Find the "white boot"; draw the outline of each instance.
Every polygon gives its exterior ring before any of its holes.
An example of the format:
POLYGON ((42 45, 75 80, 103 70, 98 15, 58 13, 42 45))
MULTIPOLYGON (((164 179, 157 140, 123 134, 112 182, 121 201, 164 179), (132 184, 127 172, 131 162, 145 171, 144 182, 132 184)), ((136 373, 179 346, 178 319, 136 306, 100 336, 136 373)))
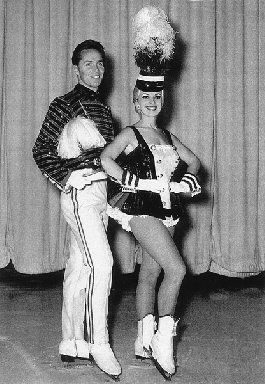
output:
POLYGON ((168 380, 170 380, 176 369, 175 364, 173 352, 173 338, 176 334, 176 329, 178 321, 174 321, 173 317, 169 316, 164 316, 159 319, 158 330, 152 339, 150 345, 152 353, 152 359, 160 373, 168 380))
POLYGON ((91 347, 90 352, 97 366, 104 372, 113 379, 115 380, 119 380, 119 376, 121 373, 121 367, 114 354, 108 342, 104 344, 91 344, 91 347))
POLYGON ((150 351, 150 342, 154 335, 156 327, 156 323, 153 315, 151 314, 147 314, 143 319, 138 321, 138 335, 136 340, 135 341, 135 354, 136 358, 142 359, 149 358, 150 356, 146 350, 150 351))
POLYGON ((77 357, 82 358, 89 359, 90 357, 90 347, 89 343, 88 343, 84 340, 76 340, 75 343, 76 343, 77 357))
POLYGON ((73 339, 69 340, 62 340, 59 345, 59 353, 61 357, 62 362, 68 362, 66 363, 74 362, 77 355, 75 340, 76 339, 73 339))
POLYGON ((76 357, 81 358, 89 359, 90 357, 90 347, 88 343, 84 340, 78 340, 72 339, 70 340, 62 340, 60 343, 59 348, 59 352, 61 356, 61 360, 64 362, 74 362, 76 357))

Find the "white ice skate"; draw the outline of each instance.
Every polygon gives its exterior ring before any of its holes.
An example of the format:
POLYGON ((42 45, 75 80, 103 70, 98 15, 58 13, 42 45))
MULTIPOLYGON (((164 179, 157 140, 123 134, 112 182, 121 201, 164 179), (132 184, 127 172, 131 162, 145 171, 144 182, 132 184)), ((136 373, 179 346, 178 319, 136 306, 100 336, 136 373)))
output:
POLYGON ((138 321, 138 333, 137 337, 135 341, 135 355, 137 359, 141 359, 142 360, 150 357, 150 352, 149 353, 146 351, 150 351, 150 347, 150 343, 154 335, 156 327, 156 323, 153 315, 151 314, 147 314, 143 319, 138 321))
POLYGON ((173 338, 176 334, 176 329, 178 321, 175 322, 171 316, 164 316, 159 319, 158 330, 152 339, 150 345, 151 353, 150 357, 153 361, 159 371, 166 380, 171 380, 172 375, 174 375, 176 368, 175 361, 173 353, 173 338))
POLYGON ((111 378, 116 381, 119 381, 119 377, 121 373, 121 367, 114 354, 108 342, 104 344, 91 344, 91 348, 90 352, 96 365, 105 373, 111 378))
POLYGON ((61 358, 62 362, 69 363, 74 362, 76 358, 88 359, 89 361, 90 357, 90 348, 88 343, 84 340, 77 340, 74 339, 70 340, 62 340, 59 346, 59 351, 61 358))

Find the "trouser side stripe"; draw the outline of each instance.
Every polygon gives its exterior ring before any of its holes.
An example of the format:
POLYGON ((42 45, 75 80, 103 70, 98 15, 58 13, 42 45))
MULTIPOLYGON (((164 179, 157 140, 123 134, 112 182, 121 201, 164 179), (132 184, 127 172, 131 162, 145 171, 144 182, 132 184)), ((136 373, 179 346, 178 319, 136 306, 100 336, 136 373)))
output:
POLYGON ((79 234, 81 238, 84 249, 86 259, 88 264, 91 269, 91 273, 89 278, 88 287, 88 291, 86 297, 86 307, 87 319, 89 331, 89 342, 92 343, 94 342, 93 327, 93 314, 92 301, 94 285, 94 268, 93 261, 90 254, 88 244, 87 244, 81 219, 79 213, 79 206, 77 196, 78 191, 73 188, 71 192, 71 196, 73 204, 74 209, 74 213, 77 223, 79 234))

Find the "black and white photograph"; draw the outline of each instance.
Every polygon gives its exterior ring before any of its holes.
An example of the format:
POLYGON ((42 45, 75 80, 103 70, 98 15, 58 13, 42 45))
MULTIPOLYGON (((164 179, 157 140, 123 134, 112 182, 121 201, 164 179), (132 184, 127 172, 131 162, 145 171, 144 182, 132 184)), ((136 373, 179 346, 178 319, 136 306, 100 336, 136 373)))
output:
POLYGON ((265 14, 265 0, 0 0, 0 384, 98 384, 119 382, 126 384, 265 384, 265 14))

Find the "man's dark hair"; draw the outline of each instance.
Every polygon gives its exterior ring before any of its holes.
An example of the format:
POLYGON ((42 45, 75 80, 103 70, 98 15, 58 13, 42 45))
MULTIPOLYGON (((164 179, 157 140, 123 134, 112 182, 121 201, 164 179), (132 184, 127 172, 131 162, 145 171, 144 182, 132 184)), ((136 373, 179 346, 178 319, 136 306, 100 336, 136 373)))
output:
POLYGON ((73 52, 72 59, 72 64, 74 65, 78 65, 79 61, 82 59, 82 55, 81 55, 83 50, 94 49, 98 51, 101 55, 104 62, 105 60, 105 52, 103 46, 99 42, 92 40, 86 40, 77 45, 73 52))

